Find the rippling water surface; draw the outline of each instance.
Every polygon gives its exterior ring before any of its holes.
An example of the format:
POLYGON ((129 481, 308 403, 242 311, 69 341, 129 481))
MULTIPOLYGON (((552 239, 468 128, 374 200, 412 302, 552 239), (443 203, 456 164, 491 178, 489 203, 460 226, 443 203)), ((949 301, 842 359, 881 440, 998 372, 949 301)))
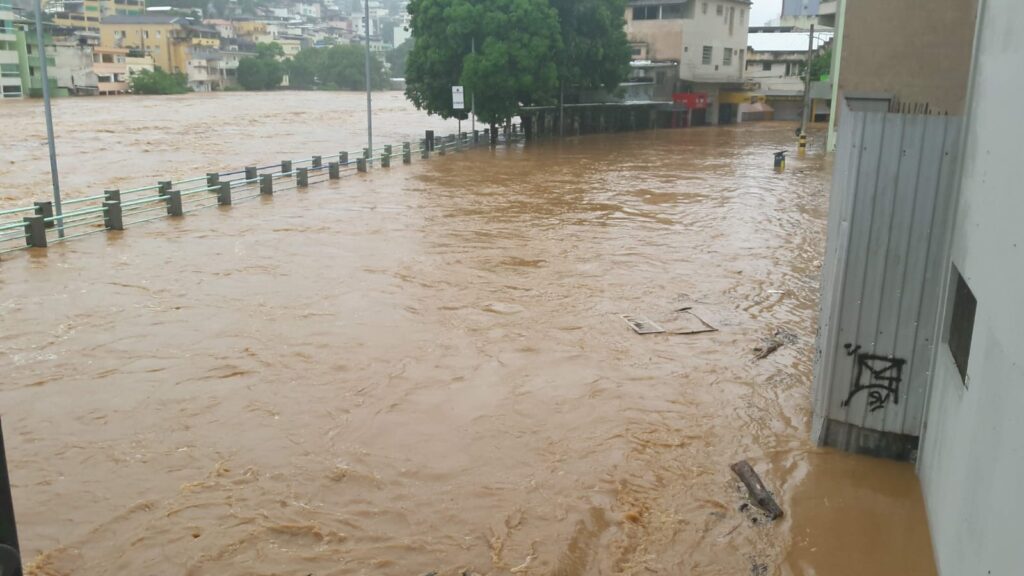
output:
MULTIPOLYGON (((931 548, 912 467, 816 449, 809 442, 811 364, 830 166, 818 153, 792 159, 784 175, 771 170, 772 152, 793 146, 791 124, 750 125, 585 137, 452 155, 247 202, 5 257, 0 268, 0 398, 24 550, 36 575, 207 575, 478 574, 932 575, 931 548), (727 466, 742 457, 752 461, 788 513, 771 525, 740 509, 744 494, 727 466), (635 335, 619 316, 639 313, 672 326, 686 306, 720 330, 697 335, 635 335), (754 361, 752 347, 781 327, 798 337, 766 360, 754 361)), ((146 184, 162 172, 175 176, 362 145, 359 95, 301 94, 277 111, 272 95, 224 94, 207 98, 60 101, 64 181, 86 193, 133 178, 146 184), (207 131, 177 132, 178 121, 207 131)), ((23 189, 46 189, 45 152, 31 137, 13 151, 18 169, 2 166, 6 200, 21 200, 23 189)), ((416 113, 395 94, 381 96, 380 132, 401 140, 442 124, 416 113)), ((33 132, 30 102, 0 116, 33 132)))

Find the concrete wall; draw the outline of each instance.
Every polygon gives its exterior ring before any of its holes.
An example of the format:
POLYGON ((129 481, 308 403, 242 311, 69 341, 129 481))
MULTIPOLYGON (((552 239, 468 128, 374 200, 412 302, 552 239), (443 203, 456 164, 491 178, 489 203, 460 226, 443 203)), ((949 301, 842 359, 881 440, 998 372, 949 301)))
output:
POLYGON ((919 465, 938 567, 942 575, 1024 575, 1021 519, 1024 515, 1024 503, 1020 493, 1024 478, 1024 336, 1024 315, 1020 296, 1024 293, 1024 195, 1020 191, 1020 139, 1024 131, 1024 117, 1019 108, 1019 96, 1024 90, 1024 76, 1008 72, 1018 70, 1024 54, 1024 4, 1017 0, 983 0, 972 99, 967 120, 963 171, 950 252, 951 261, 960 270, 977 299, 977 311, 965 386, 944 342, 938 347, 919 465))
POLYGON ((966 95, 977 0, 855 0, 846 3, 841 75, 839 79, 839 91, 844 92, 890 93, 905 102, 928 102, 932 108, 956 115, 962 114, 966 95))

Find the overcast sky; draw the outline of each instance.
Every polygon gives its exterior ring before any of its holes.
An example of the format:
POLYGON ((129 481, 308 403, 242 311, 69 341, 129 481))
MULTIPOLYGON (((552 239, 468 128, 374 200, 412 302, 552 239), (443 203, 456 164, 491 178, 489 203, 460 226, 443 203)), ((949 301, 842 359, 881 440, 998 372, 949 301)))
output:
POLYGON ((749 22, 750 26, 759 26, 764 24, 765 22, 774 18, 778 18, 781 12, 781 8, 782 0, 753 0, 753 4, 751 8, 751 16, 749 22))

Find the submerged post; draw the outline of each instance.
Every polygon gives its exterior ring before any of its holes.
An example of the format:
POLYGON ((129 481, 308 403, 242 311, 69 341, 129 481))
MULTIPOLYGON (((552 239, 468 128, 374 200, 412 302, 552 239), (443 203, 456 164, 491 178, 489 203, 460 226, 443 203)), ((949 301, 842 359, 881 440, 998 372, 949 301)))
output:
POLYGON ((433 151, 435 146, 434 137, 434 130, 425 130, 425 139, 428 151, 433 151))
POLYGON ((403 142, 403 148, 402 152, 403 158, 403 164, 411 164, 412 159, 411 150, 411 146, 410 142, 403 142))
POLYGON ((158 194, 161 196, 165 196, 171 191, 173 184, 171 181, 159 181, 158 184, 158 194))
POLYGON ((361 173, 367 172, 367 162, 366 158, 357 158, 357 171, 361 173))
POLYGON ((312 160, 311 167, 315 169, 322 168, 322 156, 318 155, 313 155, 312 160))
POLYGON ((218 197, 218 204, 222 206, 230 206, 232 203, 231 182, 222 182, 219 184, 218 197))
POLYGON ((181 191, 177 190, 171 190, 167 195, 167 211, 168 215, 178 217, 183 215, 181 191))
MULTIPOLYGON (((36 215, 43 216, 44 220, 53 218, 54 213, 53 209, 53 205, 51 201, 38 201, 34 203, 36 215)), ((45 222, 46 229, 54 227, 54 221, 45 222)))
POLYGON ((106 190, 104 194, 104 225, 107 230, 123 230, 123 215, 120 192, 117 188, 110 190, 106 190))
POLYGON ((349 163, 349 153, 344 151, 339 153, 339 164, 342 166, 347 167, 349 163))
POLYGON ((308 187, 308 169, 304 168, 297 168, 297 187, 308 187))
POLYGON ((260 194, 267 195, 271 195, 274 193, 273 188, 273 176, 270 174, 264 174, 260 176, 260 194))
POLYGON ((5 448, 2 427, 2 420, 0 420, 0 574, 7 576, 21 576, 22 572, 20 557, 20 549, 14 512, 13 501, 10 485, 10 478, 7 466, 5 448))
POLYGON ((328 169, 329 179, 334 180, 340 178, 340 164, 337 162, 329 162, 328 169))
POLYGON ((284 175, 290 175, 292 172, 292 161, 288 160, 283 160, 281 163, 281 173, 284 175))
POLYGON ((258 179, 258 168, 255 166, 248 166, 244 168, 245 172, 244 176, 246 181, 250 183, 258 179))
POLYGON ((420 142, 420 147, 421 159, 425 160, 429 158, 430 154, 430 150, 428 140, 424 138, 420 142))
POLYGON ((207 188, 213 188, 218 186, 220 182, 220 174, 215 172, 211 172, 206 175, 207 188))
POLYGON ((42 216, 23 217, 25 223, 26 245, 32 247, 43 248, 47 247, 47 243, 45 223, 42 216))

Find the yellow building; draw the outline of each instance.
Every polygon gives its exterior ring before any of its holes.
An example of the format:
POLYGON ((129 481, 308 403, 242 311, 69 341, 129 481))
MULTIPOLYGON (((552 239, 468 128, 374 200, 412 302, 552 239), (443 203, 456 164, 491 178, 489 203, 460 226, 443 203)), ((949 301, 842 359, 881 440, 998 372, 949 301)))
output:
POLYGON ((220 36, 213 27, 192 24, 186 18, 167 15, 153 15, 125 16, 104 17, 100 24, 100 43, 101 47, 133 49, 153 58, 154 64, 165 71, 187 73, 189 60, 193 47, 203 47, 217 50, 220 46, 220 36))

